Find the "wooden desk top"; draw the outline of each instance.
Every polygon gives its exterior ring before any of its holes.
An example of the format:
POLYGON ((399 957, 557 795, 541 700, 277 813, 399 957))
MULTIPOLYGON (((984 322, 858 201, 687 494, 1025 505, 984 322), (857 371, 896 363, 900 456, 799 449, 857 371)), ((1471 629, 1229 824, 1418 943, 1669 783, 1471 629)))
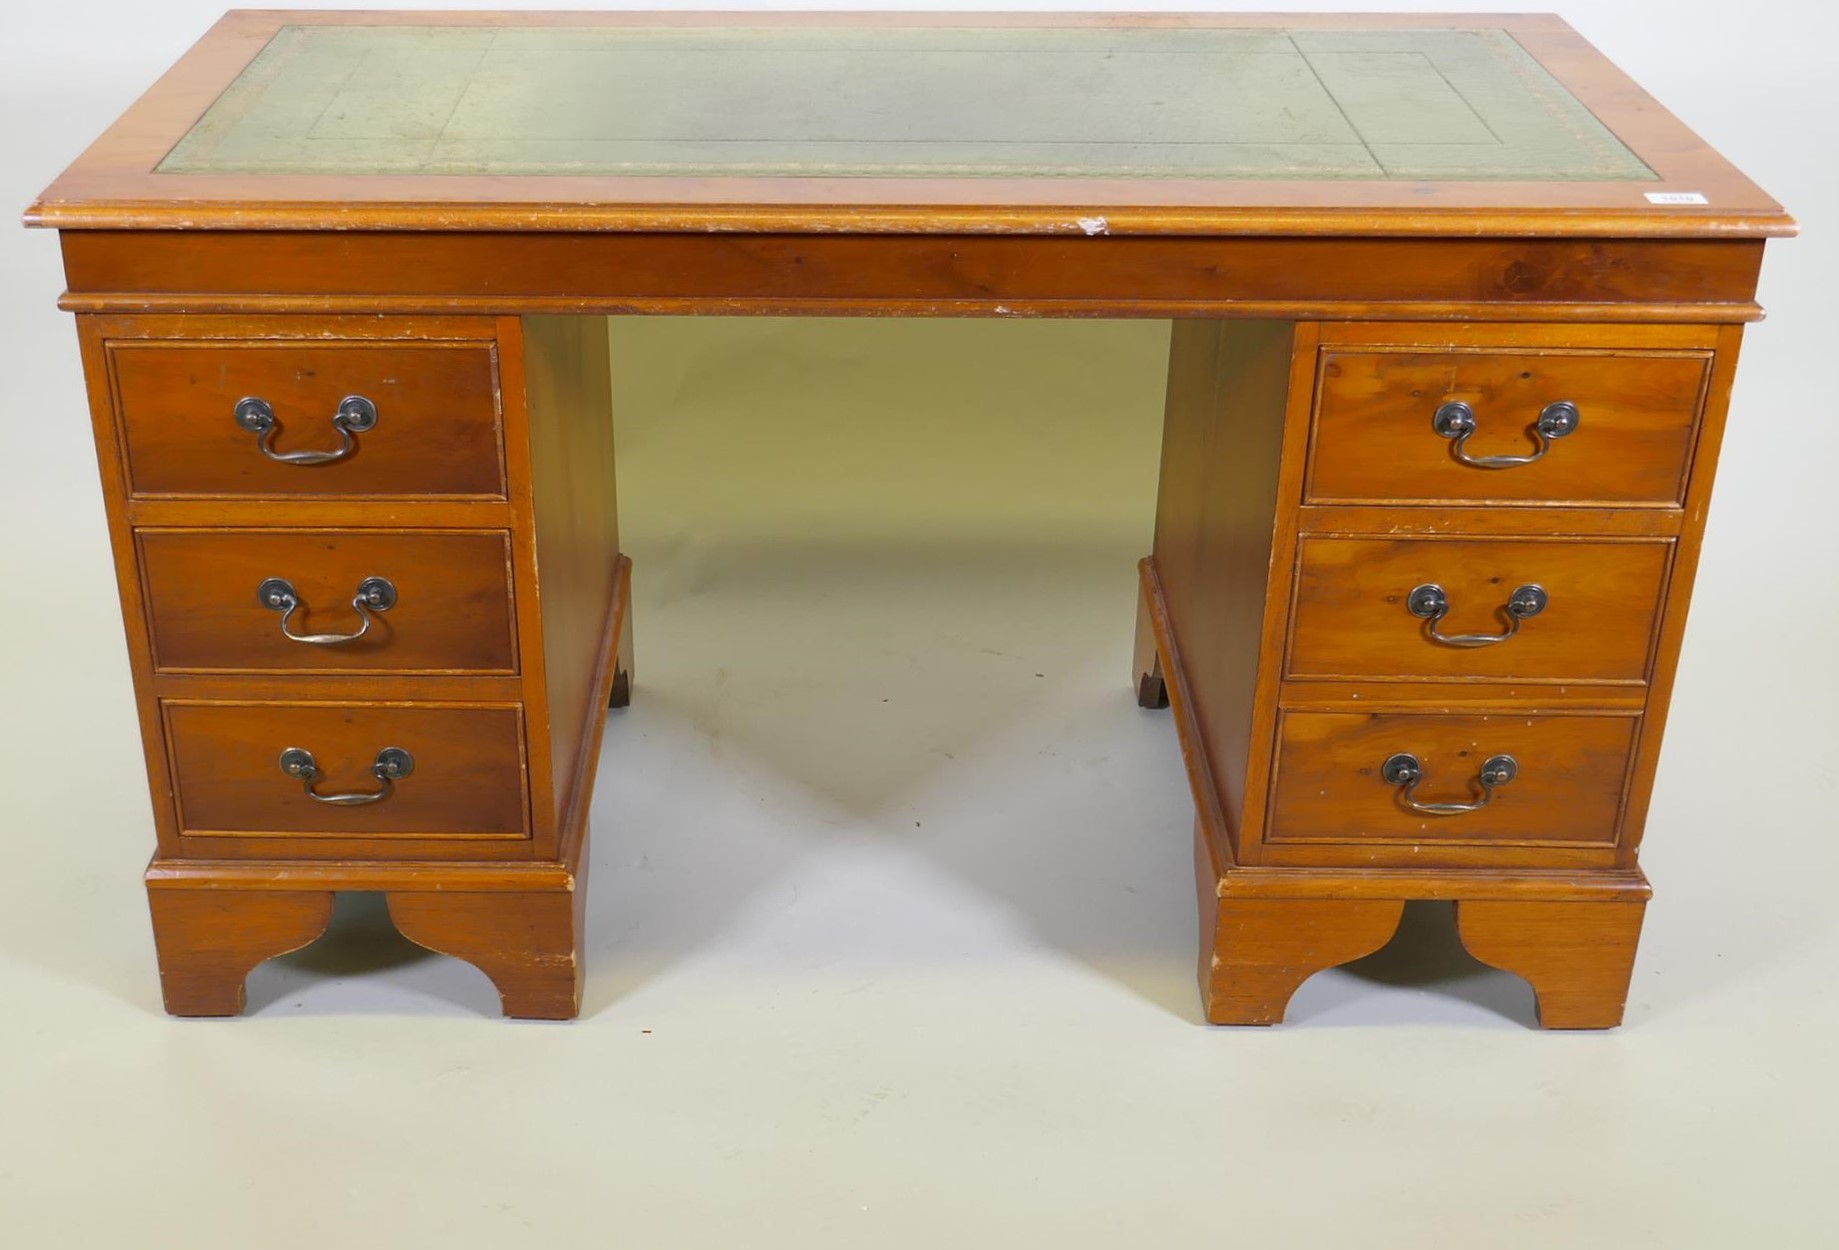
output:
POLYGON ((529 230, 1353 235, 1770 236, 1794 230, 1781 209, 1554 16, 1492 16, 438 13, 255 11, 229 13, 28 210, 29 224, 71 228, 529 230))

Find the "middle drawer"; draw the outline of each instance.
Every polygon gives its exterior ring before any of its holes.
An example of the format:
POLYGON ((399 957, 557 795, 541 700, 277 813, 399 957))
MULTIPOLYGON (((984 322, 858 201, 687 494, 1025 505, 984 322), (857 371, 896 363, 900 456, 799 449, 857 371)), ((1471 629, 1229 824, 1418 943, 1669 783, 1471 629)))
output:
POLYGON ((1636 684, 1646 679, 1671 547, 1669 540, 1506 540, 1445 537, 1412 539, 1306 536, 1301 538, 1286 676, 1291 679, 1384 678, 1544 680, 1636 684))
POLYGON ((505 531, 224 530, 147 530, 137 532, 155 668, 164 672, 367 672, 513 674, 518 666, 513 610, 510 537, 505 531))

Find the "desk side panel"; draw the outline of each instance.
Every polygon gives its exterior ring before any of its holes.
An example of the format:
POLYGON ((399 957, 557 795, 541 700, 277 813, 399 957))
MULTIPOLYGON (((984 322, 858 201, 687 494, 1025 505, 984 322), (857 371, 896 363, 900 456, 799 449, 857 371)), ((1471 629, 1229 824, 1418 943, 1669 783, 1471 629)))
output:
POLYGON ((179 853, 179 836, 174 789, 154 682, 151 640, 132 524, 127 511, 128 480, 108 360, 108 343, 114 320, 98 316, 78 316, 77 326, 107 521, 146 766, 159 854, 166 857, 179 853))
POLYGON ((1712 494, 1713 483, 1727 421, 1744 327, 1728 325, 1716 327, 1716 352, 1703 407, 1697 441, 1687 485, 1684 512, 1661 615, 1646 712, 1629 779, 1617 865, 1632 868, 1636 864, 1656 780, 1663 733, 1672 696, 1712 494))
POLYGON ((1254 768, 1257 698, 1267 655, 1266 602, 1273 561, 1286 416, 1298 327, 1290 322, 1180 320, 1173 322, 1162 462, 1154 541, 1154 559, 1176 648, 1182 658, 1195 716, 1228 828, 1208 834, 1231 839, 1231 855, 1216 855, 1216 862, 1243 861, 1240 844, 1257 838, 1241 839, 1247 824, 1247 796, 1262 793, 1254 768))
POLYGON ((605 318, 590 316, 535 316, 501 319, 502 339, 518 344, 514 353, 521 361, 529 430, 531 502, 535 525, 535 574, 541 602, 542 672, 539 683, 547 704, 547 751, 557 828, 565 823, 583 747, 603 713, 596 678, 617 581, 618 537, 609 353, 605 318))

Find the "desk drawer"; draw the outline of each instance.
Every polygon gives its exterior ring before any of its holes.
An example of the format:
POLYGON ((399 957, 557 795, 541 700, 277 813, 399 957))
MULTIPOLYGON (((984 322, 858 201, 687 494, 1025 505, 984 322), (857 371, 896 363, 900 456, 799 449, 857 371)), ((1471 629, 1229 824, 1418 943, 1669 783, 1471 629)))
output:
POLYGON ((1664 541, 1544 541, 1447 538, 1401 540, 1310 536, 1301 540, 1287 675, 1293 679, 1463 678, 1635 683, 1646 680, 1671 545, 1664 541), (1499 642, 1481 643, 1480 638, 1504 636, 1499 642))
POLYGON ((1634 716, 1493 714, 1479 715, 1290 712, 1282 720, 1267 842, 1292 843, 1317 841, 1415 843, 1433 842, 1607 844, 1616 841, 1628 762, 1639 720, 1634 716), (1412 810, 1405 804, 1406 771, 1386 777, 1386 762, 1404 754, 1413 758, 1419 779, 1410 797, 1421 804, 1470 803, 1484 796, 1477 779, 1494 756, 1510 757, 1516 772, 1477 810, 1439 815, 1412 810))
POLYGON ((302 341, 268 340, 113 340, 109 354, 132 494, 287 497, 453 495, 502 497, 505 492, 494 347, 488 342, 439 343, 353 340, 302 341), (318 461, 276 459, 304 453, 338 454, 318 461), (272 429, 258 430, 272 416, 272 429))
POLYGON ((1518 350, 1505 344, 1489 349, 1334 348, 1323 351, 1307 489, 1310 503, 1386 502, 1431 503, 1513 502, 1672 505, 1680 503, 1710 361, 1709 353, 1518 350), (1538 454, 1536 461, 1506 467, 1479 467, 1462 459, 1490 461, 1538 454), (1473 432, 1456 438, 1466 424, 1473 432))
POLYGON ((501 531, 453 532, 246 530, 141 530, 138 535, 156 670, 200 672, 280 672, 515 673, 517 666, 512 604, 509 534, 501 531))
POLYGON ((191 836, 273 836, 526 837, 528 826, 522 711, 516 706, 183 703, 167 702, 163 709, 182 833, 191 836), (284 753, 305 752, 312 760, 311 788, 321 796, 385 796, 366 802, 330 802, 310 796, 299 756, 289 756, 292 772, 282 769, 284 753), (400 774, 385 782, 379 769, 400 774))

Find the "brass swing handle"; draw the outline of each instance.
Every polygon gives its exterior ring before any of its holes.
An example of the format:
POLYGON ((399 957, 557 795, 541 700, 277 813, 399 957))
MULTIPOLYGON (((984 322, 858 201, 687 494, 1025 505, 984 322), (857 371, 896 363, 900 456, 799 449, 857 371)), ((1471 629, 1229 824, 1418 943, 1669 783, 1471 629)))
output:
POLYGON ((233 411, 234 420, 239 427, 257 436, 257 446, 264 456, 276 462, 300 466, 310 466, 337 462, 353 454, 358 449, 355 435, 375 428, 378 422, 378 411, 374 402, 362 395, 350 395, 341 400, 331 422, 341 441, 340 446, 332 450, 279 452, 272 445, 280 426, 272 405, 260 397, 246 397, 238 401, 233 411))
POLYGON ((258 599, 263 606, 281 614, 280 628, 283 635, 291 641, 313 646, 338 646, 356 641, 368 633, 377 613, 386 612, 398 602, 398 591, 388 579, 370 576, 360 583, 350 604, 360 618, 359 629, 349 633, 300 634, 290 630, 290 622, 295 612, 306 607, 292 583, 282 578, 268 578, 258 586, 258 599))
POLYGON ((1488 758, 1471 784, 1471 792, 1476 796, 1469 802, 1424 802, 1414 798, 1416 787, 1422 779, 1422 767, 1416 755, 1401 752, 1389 756, 1382 764, 1381 777, 1388 784, 1398 788, 1398 802, 1409 810, 1426 815, 1441 816, 1462 814, 1483 809, 1494 799, 1496 789, 1512 782, 1518 773, 1517 761, 1510 755, 1500 754, 1488 758))
POLYGON ((323 794, 316 791, 315 785, 320 773, 312 753, 302 748, 291 747, 284 750, 279 757, 279 769, 287 776, 301 780, 306 794, 317 802, 338 806, 363 806, 383 801, 392 795, 396 781, 408 776, 413 771, 414 761, 410 753, 399 747, 384 748, 377 755, 370 773, 382 786, 378 791, 323 794))
POLYGON ((1543 407, 1529 430, 1535 440, 1535 451, 1526 455, 1504 455, 1472 456, 1466 452, 1466 441, 1478 429, 1478 420, 1472 407, 1466 402, 1455 400, 1442 403, 1433 414, 1433 429, 1442 438, 1454 440, 1450 453, 1462 464, 1481 469, 1502 469, 1531 464, 1543 458, 1550 449, 1553 441, 1567 436, 1577 429, 1581 420, 1579 409, 1570 401, 1556 401, 1543 407))
POLYGON ((1550 603, 1548 593, 1535 583, 1518 586, 1499 610, 1506 622, 1506 630, 1497 634, 1442 634, 1437 627, 1450 610, 1451 605, 1446 591, 1437 584, 1420 584, 1409 592, 1406 603, 1408 611, 1425 622, 1423 629, 1426 638, 1443 645, 1459 648, 1478 648, 1506 641, 1517 634, 1521 622, 1542 613, 1550 603))

